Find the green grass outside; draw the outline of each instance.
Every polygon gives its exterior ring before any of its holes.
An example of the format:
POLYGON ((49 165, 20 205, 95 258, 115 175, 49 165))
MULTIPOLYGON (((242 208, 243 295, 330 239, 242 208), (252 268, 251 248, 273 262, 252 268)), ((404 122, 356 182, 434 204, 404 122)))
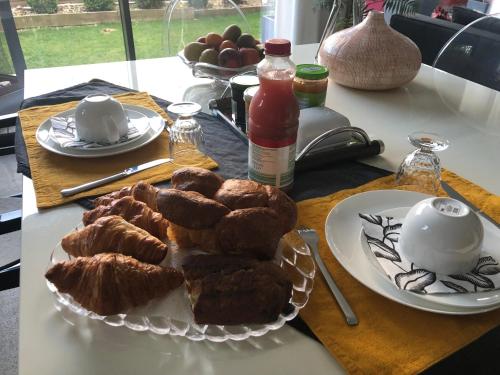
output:
POLYGON ((3 30, 1 33, 0 31, 0 74, 13 74, 14 70, 12 66, 10 56, 5 37, 3 30))
MULTIPOLYGON (((35 68, 109 62, 125 60, 125 55, 121 27, 120 23, 103 23, 103 24, 68 27, 52 27, 33 29, 19 30, 19 37, 28 68, 35 68)), ((166 34, 166 23, 159 21, 133 21, 133 30, 137 59, 164 57, 168 55, 164 41, 166 34)), ((193 20, 186 20, 183 28, 184 34, 181 39, 181 20, 175 20, 171 28, 171 40, 190 42, 211 31, 222 33, 226 26, 235 23, 241 25, 241 19, 236 15, 228 16, 205 17, 193 20)), ((249 32, 257 38, 260 38, 260 12, 254 12, 246 14, 249 25, 249 32)))

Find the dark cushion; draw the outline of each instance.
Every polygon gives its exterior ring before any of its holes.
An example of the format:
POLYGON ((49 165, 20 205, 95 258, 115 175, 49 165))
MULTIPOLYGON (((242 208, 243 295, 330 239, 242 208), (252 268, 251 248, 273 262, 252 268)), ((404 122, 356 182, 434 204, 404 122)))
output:
POLYGON ((453 7, 452 16, 452 22, 457 23, 463 25, 467 25, 472 22, 484 16, 485 16, 485 14, 475 10, 461 7, 453 7))

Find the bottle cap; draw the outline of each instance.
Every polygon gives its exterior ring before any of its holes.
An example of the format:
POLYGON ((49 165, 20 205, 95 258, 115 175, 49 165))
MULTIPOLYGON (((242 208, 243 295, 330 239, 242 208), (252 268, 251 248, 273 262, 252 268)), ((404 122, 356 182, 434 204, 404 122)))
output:
POLYGON ((265 55, 282 56, 290 56, 291 52, 291 44, 289 40, 283 39, 269 39, 269 40, 265 42, 265 55))
POLYGON ((329 73, 328 69, 324 66, 313 64, 299 64, 296 68, 296 77, 311 80, 319 80, 328 77, 329 73))

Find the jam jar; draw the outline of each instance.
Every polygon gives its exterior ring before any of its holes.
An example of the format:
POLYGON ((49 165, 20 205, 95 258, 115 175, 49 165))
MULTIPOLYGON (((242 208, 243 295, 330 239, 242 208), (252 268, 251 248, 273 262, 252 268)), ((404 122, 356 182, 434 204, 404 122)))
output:
POLYGON ((327 68, 321 65, 309 64, 301 64, 296 66, 296 72, 293 84, 294 93, 298 101, 300 109, 312 107, 319 107, 324 106, 325 102, 328 84, 328 76, 329 72, 327 68))

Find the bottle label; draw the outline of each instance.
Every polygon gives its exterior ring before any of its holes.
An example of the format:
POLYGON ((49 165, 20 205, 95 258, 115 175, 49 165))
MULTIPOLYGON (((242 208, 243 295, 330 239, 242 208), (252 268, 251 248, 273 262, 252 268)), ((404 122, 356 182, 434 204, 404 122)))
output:
POLYGON ((248 177, 252 180, 264 184, 275 186, 279 188, 286 187, 293 183, 293 179, 296 151, 296 144, 294 143, 284 147, 274 148, 263 147, 249 141, 249 166, 248 177))
POLYGON ((312 107, 321 107, 325 105, 326 92, 314 93, 308 93, 297 91, 293 92, 299 104, 299 108, 302 109, 312 107))

